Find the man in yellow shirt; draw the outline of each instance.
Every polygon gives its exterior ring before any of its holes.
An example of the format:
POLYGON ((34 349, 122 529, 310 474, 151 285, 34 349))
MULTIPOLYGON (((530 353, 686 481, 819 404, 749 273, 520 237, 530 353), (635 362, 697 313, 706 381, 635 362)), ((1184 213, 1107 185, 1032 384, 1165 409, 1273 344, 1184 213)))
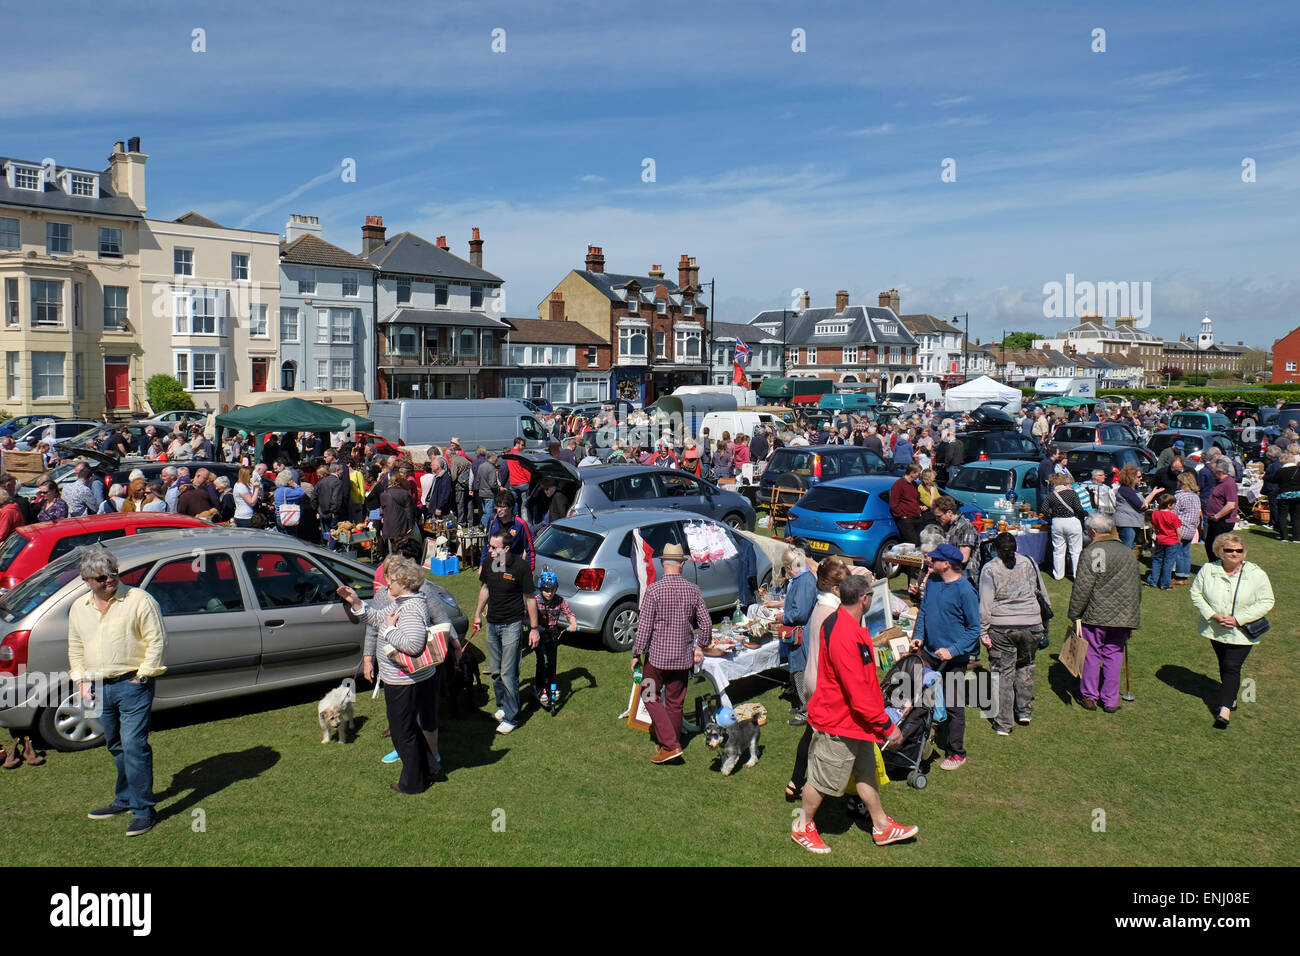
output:
POLYGON ((81 549, 80 573, 91 592, 73 603, 69 615, 68 652, 71 679, 77 682, 83 702, 93 703, 96 683, 100 689, 100 720, 117 772, 114 800, 107 806, 89 813, 89 819, 105 819, 130 811, 134 817, 126 832, 128 837, 144 834, 155 826, 152 750, 148 742, 155 679, 167 670, 162 664, 165 636, 159 605, 146 591, 120 583, 116 558, 100 544, 81 549))

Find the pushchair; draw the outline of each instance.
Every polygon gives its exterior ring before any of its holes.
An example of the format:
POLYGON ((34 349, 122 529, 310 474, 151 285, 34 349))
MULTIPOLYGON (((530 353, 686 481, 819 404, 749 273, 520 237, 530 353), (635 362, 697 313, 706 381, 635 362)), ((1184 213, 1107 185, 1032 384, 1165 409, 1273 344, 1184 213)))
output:
POLYGON ((918 654, 903 655, 890 669, 882 682, 882 690, 886 706, 902 711, 910 702, 911 707, 897 724, 904 740, 897 748, 881 749, 886 769, 906 774, 906 782, 917 790, 926 788, 927 780, 921 765, 929 760, 933 751, 935 701, 936 686, 924 686, 924 665, 918 654))

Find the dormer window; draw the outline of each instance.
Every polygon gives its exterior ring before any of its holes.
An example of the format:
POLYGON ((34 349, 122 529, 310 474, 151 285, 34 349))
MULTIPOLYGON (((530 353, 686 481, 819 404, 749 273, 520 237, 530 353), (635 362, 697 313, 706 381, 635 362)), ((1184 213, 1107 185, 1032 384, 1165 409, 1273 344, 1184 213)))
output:
POLYGON ((819 323, 815 328, 814 335, 844 334, 848 334, 848 325, 845 323, 819 323))
POLYGON ((663 299, 656 300, 656 313, 662 315, 667 313, 667 301, 663 299))
POLYGON ((13 188, 33 190, 38 191, 42 190, 43 184, 43 173, 41 167, 10 164, 10 178, 13 188))
POLYGON ((629 314, 637 315, 639 311, 639 298, 636 294, 629 292, 627 303, 627 310, 629 314))
POLYGON ((884 322, 879 325, 879 330, 882 335, 888 335, 897 334, 897 328, 895 324, 891 322, 884 322))
POLYGON ((683 316, 694 316, 694 303, 689 301, 683 302, 683 316))
POLYGON ((76 173, 72 173, 69 177, 68 191, 70 195, 82 197, 97 198, 98 194, 98 177, 93 175, 76 173))

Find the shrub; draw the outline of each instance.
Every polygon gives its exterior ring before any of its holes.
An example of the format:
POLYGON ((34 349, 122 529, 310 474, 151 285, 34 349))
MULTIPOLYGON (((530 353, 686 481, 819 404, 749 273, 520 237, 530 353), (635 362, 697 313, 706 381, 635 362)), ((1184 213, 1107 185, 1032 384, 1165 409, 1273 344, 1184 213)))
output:
POLYGON ((146 391, 149 402, 155 414, 176 410, 194 410, 196 407, 192 398, 184 389, 181 384, 175 377, 164 374, 157 374, 147 380, 146 391))

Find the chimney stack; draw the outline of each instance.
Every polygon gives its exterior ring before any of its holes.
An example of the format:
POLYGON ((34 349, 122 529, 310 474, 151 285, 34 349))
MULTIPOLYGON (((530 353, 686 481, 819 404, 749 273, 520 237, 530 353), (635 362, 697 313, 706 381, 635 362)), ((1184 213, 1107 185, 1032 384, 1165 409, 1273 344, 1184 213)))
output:
POLYGON ((603 273, 605 261, 602 248, 589 244, 585 263, 587 271, 595 273, 603 273))
POLYGON ((145 191, 145 166, 148 156, 140 151, 140 137, 131 137, 127 142, 125 152, 121 141, 115 142, 109 161, 110 165, 109 174, 111 188, 116 195, 128 197, 143 214, 146 210, 145 191))
POLYGON ((435 243, 436 247, 445 251, 449 251, 449 246, 445 235, 441 235, 436 238, 435 243))
POLYGON ((561 291, 557 290, 551 293, 549 304, 549 318, 554 321, 565 321, 564 303, 561 291))
POLYGON ((472 265, 478 268, 482 268, 482 257, 483 241, 480 237, 480 232, 478 227, 473 227, 472 232, 472 237, 469 243, 470 256, 469 260, 472 265))
POLYGON ((1117 316, 1115 319, 1115 326, 1117 329, 1122 327, 1135 328, 1136 320, 1134 316, 1130 315, 1128 316, 1117 316))
POLYGON ((680 256, 678 267, 679 274, 678 285, 682 290, 690 286, 690 259, 685 253, 680 256))
POLYGON ((843 313, 849 304, 849 292, 846 290, 838 290, 836 294, 836 314, 843 313))
POLYGON ((652 278, 661 280, 664 279, 665 275, 662 265, 654 264, 649 271, 648 275, 652 278))
POLYGON ((696 263, 695 257, 689 257, 690 283, 691 289, 699 289, 699 269, 696 263))
POLYGON ((318 217, 298 214, 291 214, 286 225, 285 234, 285 243, 291 243, 301 236, 309 234, 321 239, 321 229, 318 217))
POLYGON ((385 234, 386 230, 384 226, 382 216, 367 216, 362 231, 362 256, 367 256, 371 253, 385 244, 385 234))
POLYGON ((900 313, 900 299, 898 291, 892 288, 889 292, 889 302, 888 306, 896 315, 900 313))
POLYGON ((810 292, 804 289, 801 296, 800 311, 805 311, 810 309, 810 292))

